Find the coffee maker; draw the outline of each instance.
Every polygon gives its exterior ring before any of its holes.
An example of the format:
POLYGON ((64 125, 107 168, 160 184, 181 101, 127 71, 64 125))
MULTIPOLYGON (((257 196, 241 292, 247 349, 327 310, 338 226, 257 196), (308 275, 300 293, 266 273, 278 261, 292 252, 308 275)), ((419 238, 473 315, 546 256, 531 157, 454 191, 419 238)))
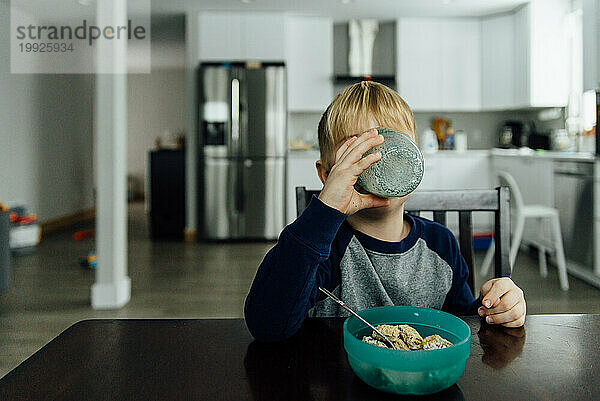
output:
POLYGON ((528 145, 527 140, 528 140, 527 127, 522 122, 513 120, 509 120, 504 123, 500 128, 499 143, 499 147, 507 149, 516 147, 517 148, 528 145))

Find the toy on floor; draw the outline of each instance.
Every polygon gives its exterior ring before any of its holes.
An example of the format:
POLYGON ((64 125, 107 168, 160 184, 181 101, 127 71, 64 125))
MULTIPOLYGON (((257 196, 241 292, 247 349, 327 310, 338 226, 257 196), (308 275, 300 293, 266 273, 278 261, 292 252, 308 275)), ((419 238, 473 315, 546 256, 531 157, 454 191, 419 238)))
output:
POLYGON ((41 240, 41 228, 36 215, 29 212, 25 206, 15 206, 7 209, 11 223, 10 236, 10 248, 13 253, 26 254, 35 250, 35 248, 41 240))
POLYGON ((77 241, 82 240, 88 238, 94 238, 95 236, 95 230, 91 229, 86 229, 88 230, 83 230, 75 232, 72 237, 73 239, 77 241))
POLYGON ((84 268, 93 269, 97 268, 97 257, 95 251, 90 251, 87 256, 86 258, 81 258, 80 261, 80 266, 84 268))

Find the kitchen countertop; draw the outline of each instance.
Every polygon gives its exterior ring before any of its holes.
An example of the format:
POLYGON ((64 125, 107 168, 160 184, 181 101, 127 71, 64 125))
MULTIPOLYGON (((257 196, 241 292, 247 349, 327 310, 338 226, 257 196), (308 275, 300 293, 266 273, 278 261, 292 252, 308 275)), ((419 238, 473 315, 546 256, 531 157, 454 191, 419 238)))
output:
POLYGON ((440 150, 434 153, 423 153, 424 158, 435 158, 442 157, 440 158, 453 157, 457 157, 461 158, 468 157, 486 157, 490 155, 490 151, 485 149, 473 149, 464 151, 448 150, 440 150))
MULTIPOLYGON (((529 149, 506 149, 495 148, 491 149, 476 149, 464 151, 442 150, 435 153, 425 153, 422 155, 426 158, 479 157, 484 157, 488 156, 499 157, 516 157, 538 159, 544 159, 564 161, 575 161, 592 162, 596 159, 594 154, 589 152, 571 152, 549 151, 536 151, 529 149)), ((310 150, 288 150, 288 157, 299 159, 311 159, 315 160, 319 159, 320 155, 318 148, 310 150)))
POLYGON ((287 152, 287 156, 291 158, 301 159, 305 159, 307 158, 316 160, 320 158, 320 151, 317 149, 312 149, 308 150, 288 150, 287 152))
POLYGON ((572 152, 550 151, 534 151, 530 149, 520 150, 522 149, 505 149, 495 148, 489 151, 492 156, 497 157, 518 157, 540 159, 547 159, 563 161, 576 161, 591 162, 595 161, 595 157, 593 153, 587 152, 572 152))

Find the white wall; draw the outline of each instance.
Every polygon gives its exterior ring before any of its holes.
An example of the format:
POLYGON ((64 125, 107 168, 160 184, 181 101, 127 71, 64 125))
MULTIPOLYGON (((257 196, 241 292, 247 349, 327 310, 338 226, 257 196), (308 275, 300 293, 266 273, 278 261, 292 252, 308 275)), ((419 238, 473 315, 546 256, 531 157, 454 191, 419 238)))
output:
MULTIPOLYGON (((0 201, 27 205, 43 221, 89 209, 94 207, 93 134, 94 76, 87 74, 59 75, 55 74, 10 74, 10 10, 7 0, 0 0, 0 37, 4 38, 0 45, 0 201)), ((159 20, 153 25, 152 74, 129 74, 128 79, 128 173, 144 177, 147 153, 153 145, 155 137, 163 135, 166 129, 174 132, 185 129, 185 84, 183 34, 171 25, 179 23, 183 31, 183 22, 170 18, 159 20)))
POLYGON ((94 80, 90 75, 10 74, 10 11, 8 1, 1 0, 0 5, 0 61, 0 201, 26 204, 42 221, 88 209, 93 207, 93 162, 92 158, 93 136, 92 120, 94 80))
POLYGON ((148 74, 128 74, 128 174, 133 176, 140 180, 145 178, 147 165, 148 153, 154 146, 156 137, 160 137, 164 145, 171 140, 173 135, 186 129, 186 95, 185 46, 185 17, 179 16, 153 15, 151 31, 152 45, 151 62, 152 72, 148 74))
POLYGON ((166 130, 174 134, 185 129, 186 96, 185 87, 186 76, 183 68, 173 69, 155 70, 150 74, 129 74, 128 79, 128 173, 137 177, 144 178, 148 151, 153 148, 155 139, 160 136, 164 142, 169 139, 164 136, 166 130))

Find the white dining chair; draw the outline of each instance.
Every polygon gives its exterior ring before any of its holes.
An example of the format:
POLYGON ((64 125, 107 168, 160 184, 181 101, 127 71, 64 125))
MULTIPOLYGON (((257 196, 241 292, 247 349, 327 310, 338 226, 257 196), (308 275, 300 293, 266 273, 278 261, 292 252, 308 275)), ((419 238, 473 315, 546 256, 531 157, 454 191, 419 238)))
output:
MULTIPOLYGON (((505 183, 510 189, 513 209, 510 215, 514 216, 514 223, 513 238, 511 243, 509 259, 512 272, 522 238, 526 219, 534 218, 538 220, 547 219, 550 221, 555 253, 558 266, 558 272, 560 285, 562 290, 568 290, 569 288, 559 217, 559 211, 555 208, 550 207, 543 205, 525 205, 519 188, 513 176, 506 172, 502 171, 496 173, 500 181, 505 183)), ((548 272, 547 267, 546 254, 547 248, 540 244, 538 245, 539 265, 540 273, 542 277, 546 277, 548 272)), ((482 275, 486 275, 488 271, 494 255, 494 246, 493 241, 486 254, 480 270, 482 275)))

